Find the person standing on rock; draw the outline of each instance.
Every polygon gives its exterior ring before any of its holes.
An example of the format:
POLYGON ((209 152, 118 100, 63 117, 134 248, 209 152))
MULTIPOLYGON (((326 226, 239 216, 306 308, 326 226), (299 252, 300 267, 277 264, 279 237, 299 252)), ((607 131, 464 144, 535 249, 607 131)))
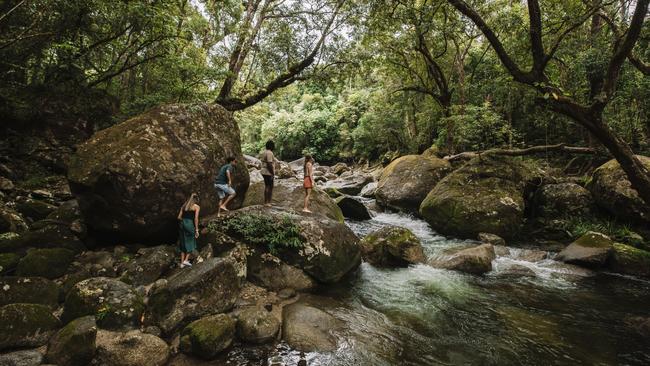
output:
POLYGON ((198 205, 199 199, 198 195, 196 193, 192 193, 188 200, 184 203, 179 212, 178 217, 180 221, 179 225, 180 249, 181 254, 180 261, 180 268, 191 267, 192 265, 189 261, 190 253, 196 250, 197 245, 196 240, 199 236, 199 216, 200 206, 198 205))
POLYGON ((303 186, 305 190, 304 205, 303 212, 306 212, 310 213, 309 206, 309 202, 312 190, 314 185, 313 166, 313 159, 310 154, 305 155, 304 164, 303 170, 304 176, 303 186))
POLYGON ((260 158, 261 162, 262 162, 261 173, 263 177, 265 185, 264 198, 264 202, 265 206, 271 206, 272 196, 274 183, 275 163, 275 158, 273 152, 275 146, 274 141, 270 140, 266 142, 266 149, 262 154, 260 158))
POLYGON ((214 185, 217 190, 217 193, 219 197, 219 206, 217 214, 218 216, 220 214, 221 210, 228 211, 227 204, 235 197, 236 193, 232 186, 232 172, 236 163, 236 159, 233 157, 228 157, 226 164, 221 167, 215 179, 215 183, 214 185))

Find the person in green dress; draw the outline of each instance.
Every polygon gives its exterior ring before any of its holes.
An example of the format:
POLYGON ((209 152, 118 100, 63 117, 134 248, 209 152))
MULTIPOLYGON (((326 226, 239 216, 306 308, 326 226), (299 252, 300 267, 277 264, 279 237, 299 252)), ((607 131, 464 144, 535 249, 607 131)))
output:
POLYGON ((198 205, 199 199, 198 194, 192 193, 188 200, 183 205, 180 210, 178 215, 179 225, 179 236, 181 257, 180 258, 180 268, 191 267, 192 265, 189 261, 190 253, 196 250, 197 245, 196 240, 199 236, 199 230, 198 230, 200 206, 198 205))

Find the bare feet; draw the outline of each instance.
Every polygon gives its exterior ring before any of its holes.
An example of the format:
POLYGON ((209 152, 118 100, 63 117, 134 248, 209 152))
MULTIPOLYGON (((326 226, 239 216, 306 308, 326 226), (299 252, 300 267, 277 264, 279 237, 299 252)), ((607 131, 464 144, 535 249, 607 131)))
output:
POLYGON ((301 211, 308 213, 312 213, 312 211, 308 209, 304 209, 301 211))
POLYGON ((220 206, 220 210, 222 210, 228 212, 229 210, 224 206, 220 206))
POLYGON ((268 203, 264 204, 264 206, 269 207, 271 207, 271 203, 268 203))

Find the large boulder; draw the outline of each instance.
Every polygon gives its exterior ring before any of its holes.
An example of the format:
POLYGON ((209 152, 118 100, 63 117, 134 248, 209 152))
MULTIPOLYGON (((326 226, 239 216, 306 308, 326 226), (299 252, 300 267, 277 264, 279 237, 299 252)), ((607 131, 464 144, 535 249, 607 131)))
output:
POLYGON ((48 362, 61 366, 67 366, 88 365, 95 355, 97 327, 93 316, 87 316, 73 320, 50 339, 47 350, 46 357, 48 362))
POLYGON ((543 186, 535 193, 534 202, 534 210, 536 215, 551 218, 588 215, 592 213, 595 205, 591 193, 583 187, 574 183, 560 183, 556 184, 548 184, 543 186))
POLYGON ((344 194, 351 195, 358 195, 365 186, 369 183, 373 181, 372 176, 361 172, 354 172, 350 171, 343 174, 336 179, 325 182, 323 186, 324 189, 333 188, 344 194))
MULTIPOLYGON (((597 204, 608 211, 622 221, 630 221, 646 223, 650 223, 650 205, 646 204, 632 187, 625 173, 616 160, 612 160, 602 165, 594 171, 587 187, 591 192, 597 204)), ((647 169, 650 170, 650 157, 638 155, 636 156, 647 169)))
POLYGON ((207 225, 218 230, 224 230, 228 234, 245 243, 253 245, 261 250, 271 251, 284 262, 302 269, 319 282, 328 283, 337 282, 346 274, 357 268, 361 260, 358 239, 347 225, 318 215, 301 215, 288 211, 262 206, 251 206, 231 213, 224 217, 215 219, 207 225))
POLYGON ((452 270, 479 275, 488 272, 492 270, 492 262, 496 257, 494 247, 490 244, 483 244, 478 246, 460 250, 450 255, 439 256, 428 263, 434 267, 452 270))
POLYGON ((331 315, 319 309, 300 303, 294 303, 283 308, 283 314, 282 337, 290 346, 298 350, 306 352, 328 352, 335 351, 337 346, 336 340, 332 333, 339 325, 339 322, 331 315))
POLYGON ((524 219, 524 193, 529 171, 516 159, 500 156, 482 156, 471 160, 462 167, 442 179, 429 193, 421 204, 420 213, 431 226, 441 233, 466 238, 476 238, 481 231, 498 235, 506 239, 511 238, 519 231, 524 219))
POLYGON ((259 344, 270 342, 274 340, 279 330, 280 324, 277 318, 268 311, 255 307, 250 307, 240 312, 237 319, 236 328, 237 335, 240 340, 250 343, 259 344))
MULTIPOLYGON (((290 178, 286 179, 276 179, 274 185, 272 205, 297 211, 302 210, 304 202, 304 189, 301 181, 296 178, 290 178)), ((310 210, 315 213, 322 215, 334 220, 342 222, 344 220, 344 216, 334 200, 324 191, 318 187, 314 187, 311 194, 310 205, 310 210)), ((246 194, 243 205, 245 207, 249 206, 262 205, 264 202, 264 183, 260 174, 257 172, 251 174, 251 184, 246 194)))
POLYGON ((112 278, 98 277, 84 280, 76 284, 66 297, 62 317, 62 322, 67 323, 77 318, 89 315, 96 316, 98 325, 104 329, 127 329, 139 325, 144 308, 143 298, 135 291, 133 287, 121 281, 112 278))
POLYGON ((27 303, 40 304, 52 307, 57 307, 59 298, 59 286, 54 282, 44 278, 38 277, 0 277, 0 306, 15 303, 27 303))
POLYGON ((603 234, 595 232, 587 232, 564 249, 554 258, 556 260, 587 267, 600 267, 604 265, 612 251, 614 242, 610 238, 603 234))
POLYGON ((615 243, 609 260, 607 265, 607 267, 615 272, 636 276, 645 277, 650 277, 650 252, 619 243, 615 243))
POLYGON ((316 285, 315 281, 301 269, 287 264, 269 253, 262 253, 258 250, 254 250, 248 257, 247 264, 247 276, 250 281, 270 290, 277 291, 287 288, 291 288, 298 291, 313 289, 316 285))
POLYGON ((383 171, 380 177, 375 195, 377 199, 378 204, 384 207, 411 212, 417 212, 422 202, 430 191, 435 187, 437 183, 451 171, 451 166, 448 161, 433 157, 428 157, 421 155, 408 155, 399 158, 390 163, 383 171))
POLYGON ((405 228, 397 227, 387 226, 365 236, 361 241, 360 246, 364 260, 375 266, 390 267, 405 267, 411 264, 423 263, 426 259, 420 240, 409 230, 405 228))
POLYGON ((109 240, 161 242, 175 235, 177 226, 175 220, 179 207, 191 192, 200 192, 202 213, 216 212, 218 197, 213 182, 215 175, 228 156, 237 157, 237 166, 234 171, 234 188, 242 199, 249 184, 248 174, 241 151, 238 125, 228 111, 216 104, 199 104, 187 105, 171 104, 157 107, 119 124, 98 132, 79 147, 71 160, 68 174, 71 189, 77 197, 89 229, 109 240))
POLYGON ((361 197, 368 198, 374 198, 375 196, 378 185, 378 182, 371 182, 364 186, 359 194, 361 197))
POLYGON ((344 195, 339 197, 335 198, 335 201, 341 210, 344 216, 350 219, 357 220, 369 220, 371 216, 367 208, 362 202, 355 198, 347 195, 344 195))
POLYGON ((161 366, 166 365, 170 355, 170 350, 168 345, 159 337, 136 330, 123 333, 103 330, 98 330, 96 340, 96 355, 91 364, 94 366, 161 366))
POLYGON ((219 314, 202 318, 191 323, 182 330, 180 338, 180 350, 185 353, 207 360, 213 359, 226 349, 231 346, 235 335, 235 320, 225 314, 219 314))
POLYGON ((235 266, 231 259, 211 258, 190 268, 176 273, 165 280, 158 280, 152 288, 148 303, 149 307, 148 321, 160 327, 164 334, 168 334, 191 321, 204 316, 228 311, 234 306, 240 290, 240 283, 235 266))
POLYGON ((67 271, 68 267, 73 261, 75 254, 73 251, 63 248, 50 248, 48 249, 33 249, 29 251, 26 256, 21 259, 17 267, 16 273, 20 276, 26 276, 43 277, 51 279, 55 279, 64 275, 67 271))
POLYGON ((22 347, 37 347, 45 344, 53 333, 59 328, 60 324, 59 320, 53 316, 49 307, 37 304, 11 304, 0 307, 0 351, 13 348, 22 347))

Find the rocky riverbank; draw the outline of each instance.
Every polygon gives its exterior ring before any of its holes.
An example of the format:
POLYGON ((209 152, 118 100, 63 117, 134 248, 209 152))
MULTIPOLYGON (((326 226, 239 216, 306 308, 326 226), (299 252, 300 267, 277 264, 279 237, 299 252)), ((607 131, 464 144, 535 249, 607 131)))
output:
MULTIPOLYGON (((526 247, 517 252, 518 259, 531 262, 552 259, 574 265, 640 277, 650 277, 650 213, 613 160, 599 167, 586 179, 569 178, 537 160, 489 156, 453 164, 432 154, 403 156, 383 166, 316 165, 312 214, 300 213, 302 161, 281 162, 272 208, 261 206, 263 186, 257 158, 241 155, 237 124, 217 106, 163 106, 99 133, 78 147, 69 160, 68 176, 53 175, 35 180, 7 169, 0 169, 0 314, 0 364, 190 365, 221 357, 234 346, 270 344, 283 340, 295 350, 331 352, 339 346, 331 331, 346 326, 303 294, 317 293, 354 275, 362 260, 377 268, 402 268, 419 264, 481 276, 494 270, 495 257, 514 256, 508 247, 526 247), (466 244, 432 257, 427 255, 419 239, 405 227, 385 227, 360 239, 343 220, 366 220, 381 210, 397 210, 421 217, 437 232, 467 240, 466 244), (175 247, 175 210, 191 191, 200 191, 202 212, 199 258, 191 268, 178 269, 175 247), (212 173, 227 155, 237 156, 239 166, 235 177, 238 199, 232 208, 240 208, 220 217, 211 216, 216 199, 210 186, 212 173), (589 223, 611 223, 601 227, 589 223)), ((531 277, 530 271, 514 268, 509 277, 531 277)), ((649 167, 650 158, 640 157, 649 167)))

